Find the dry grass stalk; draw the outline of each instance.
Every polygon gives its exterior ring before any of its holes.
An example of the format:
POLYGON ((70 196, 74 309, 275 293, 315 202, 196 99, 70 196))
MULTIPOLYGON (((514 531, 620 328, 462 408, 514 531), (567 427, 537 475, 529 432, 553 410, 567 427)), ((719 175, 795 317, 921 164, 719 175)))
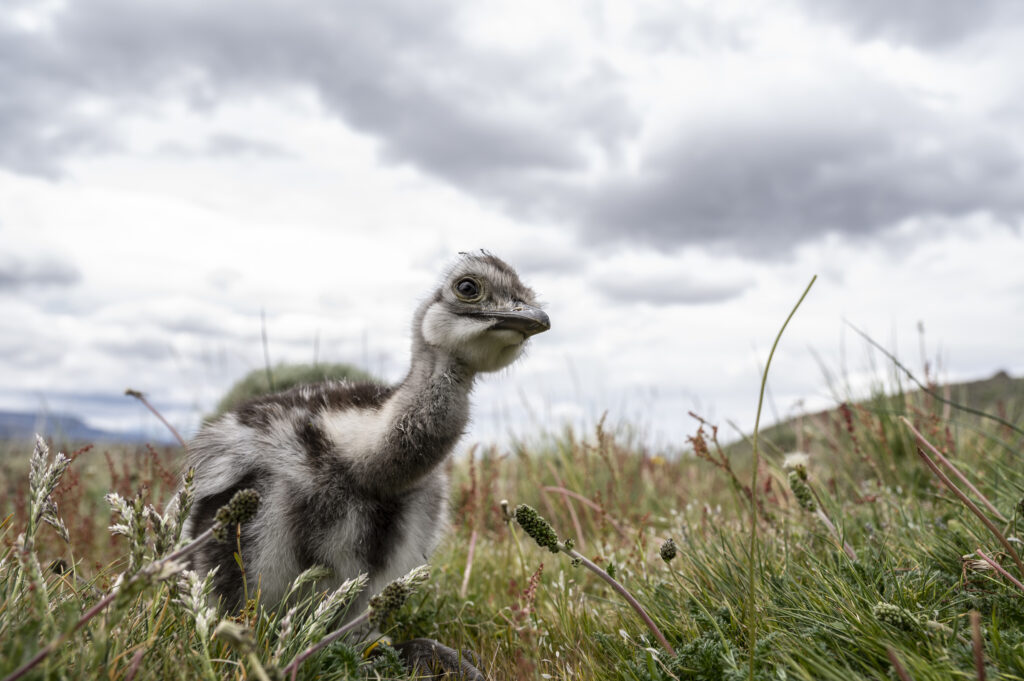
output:
MULTIPOLYGON (((1017 552, 1007 539, 973 501, 943 473, 936 463, 922 448, 918 446, 917 451, 922 459, 933 472, 985 525, 1000 542, 1015 562, 1021 575, 1024 575, 1024 563, 1017 552)), ((909 429, 914 433, 918 440, 926 444, 930 449, 934 450, 921 433, 917 431, 907 418, 901 416, 900 418, 909 429)))
POLYGON ((986 674, 983 641, 980 623, 980 614, 977 610, 972 610, 969 615, 972 632, 972 643, 976 673, 978 681, 986 681, 986 674))

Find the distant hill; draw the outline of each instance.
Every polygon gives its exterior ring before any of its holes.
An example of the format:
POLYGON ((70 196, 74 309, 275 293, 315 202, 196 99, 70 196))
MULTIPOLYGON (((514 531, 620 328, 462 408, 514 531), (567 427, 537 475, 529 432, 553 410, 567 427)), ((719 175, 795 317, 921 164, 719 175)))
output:
MULTIPOLYGON (((1024 424, 1024 378, 1011 377, 1006 371, 1000 371, 987 379, 929 387, 931 392, 959 405, 999 416, 1010 421, 1024 424)), ((811 423, 824 424, 840 419, 837 408, 790 418, 761 429, 760 434, 764 441, 770 443, 778 450, 789 451, 797 446, 796 430, 801 424, 805 427, 811 423)), ((901 402, 898 395, 875 395, 856 404, 868 411, 881 406, 903 410, 892 402, 921 404, 925 399, 937 402, 907 380, 901 402)), ((741 439, 728 445, 726 449, 731 456, 749 454, 751 450, 749 440, 741 439)), ((959 418, 963 420, 977 418, 960 412, 959 418)), ((958 419, 957 408, 950 407, 952 416, 958 419)))
POLYGON ((44 414, 0 411, 0 441, 32 439, 37 433, 51 439, 73 442, 121 442, 164 441, 159 438, 154 438, 138 432, 130 432, 108 431, 91 427, 75 416, 55 413, 44 414))

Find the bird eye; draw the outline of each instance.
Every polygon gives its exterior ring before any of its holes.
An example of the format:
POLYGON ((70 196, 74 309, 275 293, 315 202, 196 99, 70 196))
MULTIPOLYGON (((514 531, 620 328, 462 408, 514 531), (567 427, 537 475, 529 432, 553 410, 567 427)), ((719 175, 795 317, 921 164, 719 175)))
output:
POLYGON ((461 299, 468 302, 472 302, 480 297, 480 286, 477 281, 471 278, 462 278, 453 286, 457 296, 461 299))

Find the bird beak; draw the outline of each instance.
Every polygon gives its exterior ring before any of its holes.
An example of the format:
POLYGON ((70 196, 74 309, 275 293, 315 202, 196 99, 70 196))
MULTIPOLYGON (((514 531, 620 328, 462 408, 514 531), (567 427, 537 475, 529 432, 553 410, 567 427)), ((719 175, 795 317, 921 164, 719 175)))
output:
POLYGON ((495 320, 497 322, 491 329, 505 329, 518 331, 527 337, 550 329, 550 321, 548 315, 539 308, 519 302, 516 306, 506 311, 493 311, 481 312, 474 315, 495 320))

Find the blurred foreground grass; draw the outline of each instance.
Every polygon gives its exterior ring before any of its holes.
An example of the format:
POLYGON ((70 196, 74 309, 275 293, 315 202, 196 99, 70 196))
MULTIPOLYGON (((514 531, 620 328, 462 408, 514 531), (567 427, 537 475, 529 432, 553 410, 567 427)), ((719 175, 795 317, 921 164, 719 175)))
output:
MULTIPOLYGON (((754 564, 756 636, 752 670, 756 679, 1024 679, 1024 587, 1016 586, 977 553, 979 549, 1013 578, 1024 579, 1010 551, 922 462, 903 415, 962 472, 992 504, 994 512, 969 492, 1011 547, 1016 547, 1024 485, 1021 434, 1004 425, 963 413, 922 392, 905 393, 895 384, 868 401, 799 420, 764 434, 758 490, 749 490, 750 458, 742 443, 722 450, 713 425, 695 420, 685 452, 652 452, 598 423, 590 432, 545 433, 509 449, 474 447, 452 462, 452 530, 431 561, 431 578, 393 620, 389 633, 395 640, 422 635, 476 651, 493 679, 750 679, 747 579, 754 564), (615 575, 646 608, 677 652, 667 655, 629 607, 592 574, 537 546, 503 513, 501 501, 533 505, 582 554, 615 575), (752 561, 748 553, 752 496, 758 502, 759 551, 752 561), (671 563, 661 559, 658 549, 671 537, 679 549, 671 563), (969 621, 972 611, 979 613, 978 641, 969 621), (791 456, 795 445, 807 456, 791 456)), ((73 459, 53 495, 70 541, 45 524, 35 530, 31 552, 17 538, 39 522, 29 517, 28 461, 33 442, 11 442, 0 464, 0 678, 12 672, 50 641, 71 630, 83 612, 114 587, 119 575, 156 556, 154 518, 145 519, 136 538, 112 536, 106 527, 116 521, 104 496, 109 490, 161 512, 179 484, 182 451, 172 448, 88 448, 66 453, 73 459)), ((308 603, 293 614, 263 611, 256 602, 232 621, 252 631, 251 649, 211 633, 224 613, 207 612, 187 594, 195 585, 177 575, 127 595, 64 640, 25 679, 219 679, 274 678, 286 661, 325 630, 298 639, 293 633, 318 604, 308 603)), ((390 657, 367 658, 342 641, 311 657, 297 672, 302 679, 404 678, 390 657)), ((1020 425, 1019 404, 1002 402, 1005 420, 1020 425)))

